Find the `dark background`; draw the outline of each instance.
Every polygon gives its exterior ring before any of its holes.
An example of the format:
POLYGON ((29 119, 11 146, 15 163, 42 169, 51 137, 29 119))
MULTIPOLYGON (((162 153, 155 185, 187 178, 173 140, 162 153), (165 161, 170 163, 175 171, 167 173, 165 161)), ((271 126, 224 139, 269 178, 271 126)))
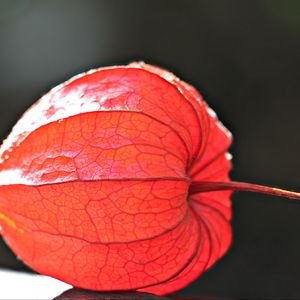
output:
MULTIPOLYGON (((286 187, 290 189, 300 190, 299 162, 300 142, 299 134, 300 122, 299 54, 300 50, 300 1, 145 1, 88 1, 10 1, 0 0, 0 138, 4 138, 23 111, 49 89, 76 74, 92 68, 141 60, 167 68, 198 88, 226 126, 232 131, 235 139, 231 151, 233 155, 232 179, 286 187)), ((242 298, 300 299, 300 236, 300 204, 292 201, 254 194, 240 193, 233 196, 233 217, 234 241, 230 251, 218 264, 189 286, 177 294, 181 295, 203 295, 242 298)), ((0 257, 0 266, 20 270, 25 268, 1 242, 0 257)))

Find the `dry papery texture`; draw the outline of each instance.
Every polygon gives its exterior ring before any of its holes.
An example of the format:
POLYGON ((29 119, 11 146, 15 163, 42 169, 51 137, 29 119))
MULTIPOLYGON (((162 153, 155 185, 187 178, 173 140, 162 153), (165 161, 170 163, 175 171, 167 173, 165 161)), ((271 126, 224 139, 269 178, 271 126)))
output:
POLYGON ((123 290, 136 290, 160 295, 173 292, 187 285, 215 263, 227 250, 231 242, 231 213, 230 190, 190 192, 194 182, 229 182, 230 159, 227 151, 231 141, 231 135, 221 124, 196 90, 169 72, 153 66, 138 62, 129 65, 96 69, 75 77, 52 90, 29 109, 18 122, 1 147, 0 182, 0 220, 4 239, 17 255, 29 266, 37 272, 51 276, 81 288, 100 291, 123 290))

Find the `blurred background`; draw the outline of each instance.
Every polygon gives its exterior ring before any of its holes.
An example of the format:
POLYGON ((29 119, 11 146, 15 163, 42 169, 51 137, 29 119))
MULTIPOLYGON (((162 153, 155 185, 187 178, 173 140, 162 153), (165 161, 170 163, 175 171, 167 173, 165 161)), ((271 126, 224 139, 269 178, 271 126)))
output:
MULTIPOLYGON (((172 71, 198 88, 226 126, 231 130, 234 136, 234 143, 231 149, 234 167, 232 173, 232 179, 285 187, 293 190, 300 190, 299 162, 300 142, 300 73, 300 1, 278 1, 274 0, 248 1, 231 0, 227 1, 168 1, 118 0, 96 1, 86 0, 58 1, 0 0, 0 139, 4 138, 25 109, 51 88, 72 76, 91 68, 126 63, 137 60, 159 65, 172 71)), ((300 203, 261 195, 238 193, 233 195, 233 217, 234 242, 228 254, 208 272, 177 294, 187 295, 242 298, 300 299, 300 237, 300 203)), ((1 241, 0 248, 0 267, 29 271, 1 241)))

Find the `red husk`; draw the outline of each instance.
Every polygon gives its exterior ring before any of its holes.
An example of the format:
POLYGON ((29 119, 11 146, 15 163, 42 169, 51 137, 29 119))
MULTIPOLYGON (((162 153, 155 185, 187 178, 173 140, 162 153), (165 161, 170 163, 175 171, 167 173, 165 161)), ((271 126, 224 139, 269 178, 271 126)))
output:
POLYGON ((196 90, 167 71, 141 63, 134 63, 126 67, 122 66, 98 69, 80 75, 52 90, 27 111, 18 122, 1 148, 0 181, 0 221, 3 237, 16 254, 29 266, 38 272, 60 279, 77 287, 93 290, 137 290, 161 295, 173 292, 188 284, 209 268, 227 251, 231 241, 231 206, 230 197, 232 190, 247 190, 270 193, 282 196, 292 196, 296 194, 250 184, 231 182, 229 178, 230 160, 227 151, 231 141, 231 135, 216 118, 196 90))

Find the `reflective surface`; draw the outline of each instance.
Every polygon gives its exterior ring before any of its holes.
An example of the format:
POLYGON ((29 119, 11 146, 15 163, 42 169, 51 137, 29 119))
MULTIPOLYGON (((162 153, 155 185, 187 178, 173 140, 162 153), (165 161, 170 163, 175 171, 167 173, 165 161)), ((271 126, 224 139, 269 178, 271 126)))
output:
POLYGON ((0 299, 13 300, 17 299, 28 300, 52 299, 55 300, 168 300, 231 300, 231 298, 206 297, 202 296, 197 297, 183 296, 171 296, 161 297, 146 293, 124 292, 100 293, 73 288, 69 285, 50 277, 5 270, 0 270, 0 281, 1 285, 0 294, 0 299))
POLYGON ((145 293, 125 292, 127 293, 99 293, 86 291, 73 288, 73 289, 68 290, 53 299, 54 300, 169 300, 226 300, 232 300, 231 298, 227 298, 205 297, 194 297, 184 296, 162 297, 153 295, 145 293))
POLYGON ((24 300, 47 299, 52 299, 58 295, 71 288, 71 286, 55 279, 48 277, 39 275, 29 274, 21 272, 4 270, 0 270, 0 299, 20 299, 24 300))
POLYGON ((137 300, 166 300, 170 298, 161 297, 149 294, 143 293, 125 292, 127 293, 100 293, 85 291, 77 289, 70 289, 59 296, 53 299, 54 300, 130 300, 128 299, 137 300))

